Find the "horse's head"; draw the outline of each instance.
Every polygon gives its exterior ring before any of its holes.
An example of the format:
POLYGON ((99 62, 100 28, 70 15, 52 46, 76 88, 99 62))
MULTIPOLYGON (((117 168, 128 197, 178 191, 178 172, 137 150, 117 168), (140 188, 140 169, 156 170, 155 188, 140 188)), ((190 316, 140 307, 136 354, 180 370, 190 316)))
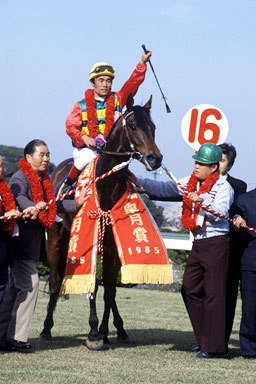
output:
MULTIPOLYGON (((142 162, 148 171, 155 170, 161 166, 162 158, 163 157, 159 149, 155 143, 155 130, 156 128, 150 116, 150 111, 152 100, 152 95, 144 106, 133 106, 134 101, 132 95, 129 95, 127 99, 126 106, 127 110, 120 118, 116 124, 114 131, 115 150, 122 152, 129 151, 134 153, 133 156, 142 162), (117 140, 119 140, 119 145, 117 145, 117 140)), ((110 135, 112 139, 112 131, 110 135)), ((109 137, 110 141, 112 141, 109 137)))

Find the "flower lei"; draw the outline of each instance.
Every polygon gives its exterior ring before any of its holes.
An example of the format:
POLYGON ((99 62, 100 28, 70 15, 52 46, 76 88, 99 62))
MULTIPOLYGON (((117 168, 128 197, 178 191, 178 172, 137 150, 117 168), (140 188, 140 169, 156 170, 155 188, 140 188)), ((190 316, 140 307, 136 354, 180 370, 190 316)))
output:
MULTIPOLYGON (((191 231, 197 228, 196 221, 196 217, 199 212, 200 208, 200 204, 196 203, 193 204, 188 198, 185 192, 183 196, 183 208, 181 220, 183 227, 191 231)), ((201 185, 197 193, 199 195, 204 193, 208 193, 219 178, 220 172, 218 171, 209 176, 201 185)), ((186 189, 187 192, 194 192, 197 186, 198 180, 193 172, 187 184, 186 189)))
MULTIPOLYGON (((89 132, 89 136, 94 139, 98 136, 99 132, 96 110, 96 100, 94 94, 94 89, 89 89, 85 91, 85 97, 87 116, 87 127, 89 132)), ((106 137, 114 124, 115 102, 114 92, 112 92, 106 99, 106 109, 105 124, 104 137, 106 137)))
MULTIPOLYGON (((0 191, 1 201, 4 207, 5 212, 7 212, 13 209, 16 209, 16 205, 14 199, 14 198, 8 185, 6 181, 2 179, 1 181, 0 179, 0 191)), ((13 232, 15 224, 15 219, 11 218, 5 222, 2 228, 3 231, 7 232, 11 235, 13 232)))
POLYGON ((54 194, 54 190, 51 183, 49 176, 46 171, 43 174, 42 179, 38 176, 36 172, 32 169, 31 165, 23 158, 18 163, 19 167, 24 174, 29 178, 30 182, 30 186, 34 203, 37 203, 41 201, 45 201, 46 196, 46 202, 48 206, 47 210, 40 211, 38 218, 41 224, 46 227, 50 227, 54 224, 56 216, 57 210, 54 194), (48 203, 52 200, 51 204, 48 203), (43 195, 45 191, 45 196, 43 195))

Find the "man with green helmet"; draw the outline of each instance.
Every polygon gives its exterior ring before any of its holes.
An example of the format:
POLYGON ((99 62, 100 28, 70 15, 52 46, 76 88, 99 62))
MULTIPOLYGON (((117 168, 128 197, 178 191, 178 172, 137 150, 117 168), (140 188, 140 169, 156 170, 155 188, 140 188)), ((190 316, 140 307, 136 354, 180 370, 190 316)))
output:
POLYGON ((58 193, 64 193, 68 191, 81 171, 96 155, 95 148, 104 146, 106 138, 114 123, 122 113, 122 109, 125 105, 129 94, 135 95, 139 87, 144 80, 147 67, 146 64, 151 55, 151 50, 146 53, 143 52, 141 60, 137 65, 130 78, 128 79, 119 92, 111 92, 112 86, 112 82, 115 76, 113 67, 107 63, 103 62, 96 63, 91 69, 89 76, 90 85, 94 88, 86 90, 84 99, 76 103, 67 118, 66 123, 66 131, 72 140, 72 143, 75 148, 73 152, 74 160, 74 164, 64 185, 58 193))
POLYGON ((199 149, 197 154, 192 156, 195 160, 193 174, 178 181, 184 186, 185 191, 180 189, 174 181, 162 182, 146 179, 131 177, 131 181, 145 192, 161 199, 183 196, 183 210, 181 220, 183 227, 191 231, 194 236, 193 246, 186 264, 182 288, 182 296, 190 318, 198 345, 193 349, 195 358, 215 358, 227 356, 226 321, 226 287, 229 259, 229 225, 228 221, 202 209, 200 203, 221 214, 227 215, 233 199, 233 190, 231 186, 219 172, 219 163, 222 158, 222 151, 220 147, 211 143, 205 143, 199 149))

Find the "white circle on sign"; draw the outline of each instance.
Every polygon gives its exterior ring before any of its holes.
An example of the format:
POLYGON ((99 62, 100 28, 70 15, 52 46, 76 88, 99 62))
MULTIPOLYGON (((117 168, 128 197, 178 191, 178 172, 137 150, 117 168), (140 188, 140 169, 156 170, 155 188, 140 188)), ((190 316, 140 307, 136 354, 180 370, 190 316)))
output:
POLYGON ((182 119, 181 128, 182 135, 186 143, 196 151, 197 151, 202 144, 210 142, 216 144, 222 144, 225 140, 228 134, 229 126, 228 121, 224 113, 220 109, 215 106, 207 104, 200 104, 188 110, 182 119))

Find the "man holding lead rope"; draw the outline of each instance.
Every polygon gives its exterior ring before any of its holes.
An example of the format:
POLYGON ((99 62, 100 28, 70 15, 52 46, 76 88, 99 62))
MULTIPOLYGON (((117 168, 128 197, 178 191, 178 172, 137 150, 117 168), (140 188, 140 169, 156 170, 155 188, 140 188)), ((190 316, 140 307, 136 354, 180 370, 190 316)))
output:
POLYGON ((14 260, 14 264, 11 268, 8 282, 5 291, 4 297, 0 306, 0 349, 11 351, 28 352, 31 348, 31 344, 27 342, 31 321, 36 303, 39 285, 39 279, 36 267, 36 263, 39 261, 40 255, 45 249, 45 228, 53 226, 56 220, 56 212, 64 212, 75 213, 83 204, 87 199, 87 191, 85 187, 77 200, 66 200, 55 202, 54 191, 48 174, 46 170, 50 161, 50 154, 46 143, 38 138, 29 142, 24 149, 24 157, 19 162, 19 170, 12 177, 10 181, 10 188, 20 212, 25 212, 24 218, 17 219, 19 230, 17 234, 10 239, 9 244, 11 255, 14 260))
POLYGON ((160 198, 177 197, 183 195, 183 211, 181 220, 183 227, 191 231, 194 236, 193 246, 186 264, 182 289, 182 296, 192 324, 198 345, 193 350, 193 357, 206 359, 223 357, 227 357, 227 346, 225 326, 226 322, 226 289, 229 259, 229 225, 228 221, 202 209, 198 202, 219 213, 227 216, 233 199, 233 190, 231 186, 219 172, 219 163, 222 158, 222 151, 220 147, 211 143, 206 143, 200 147, 197 154, 192 156, 195 160, 194 170, 191 176, 178 180, 185 189, 185 193, 174 181, 160 182, 148 179, 142 179, 131 176, 130 181, 139 187, 145 192, 160 198))

